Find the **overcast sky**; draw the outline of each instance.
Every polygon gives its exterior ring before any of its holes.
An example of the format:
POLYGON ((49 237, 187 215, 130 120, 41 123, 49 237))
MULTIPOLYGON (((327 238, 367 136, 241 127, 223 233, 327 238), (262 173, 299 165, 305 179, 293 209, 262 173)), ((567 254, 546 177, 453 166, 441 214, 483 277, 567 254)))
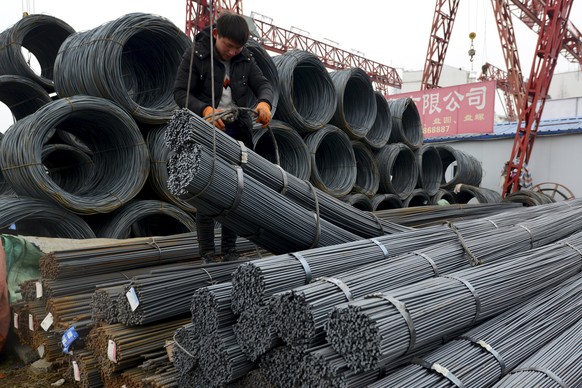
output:
MULTIPOLYGON (((362 52, 369 59, 403 70, 423 70, 435 4, 435 0, 408 0, 404 1, 384 0, 363 0, 357 1, 335 0, 243 0, 243 13, 249 15, 253 12, 272 18, 274 24, 287 29, 294 27, 308 32, 313 39, 336 41, 342 49, 362 52)), ((160 15, 169 19, 183 30, 185 25, 186 0, 102 0, 94 2, 75 0, 2 0, 2 11, 0 15, 0 32, 18 22, 24 11, 50 15, 63 20, 77 31, 86 31, 130 12, 142 12, 160 15)), ((490 0, 462 0, 460 4, 446 58, 445 64, 479 73, 482 63, 489 62, 501 68, 505 67, 490 0), (469 33, 473 30, 477 35, 474 44, 476 54, 472 64, 467 53, 470 47, 469 33)), ((528 75, 530 71, 537 35, 514 18, 517 45, 524 75, 528 75)), ((573 5, 570 20, 582 31, 582 1, 578 0, 573 5)), ((0 102, 0 131, 4 132, 5 128, 11 124, 7 107, 0 102)), ((556 72, 576 71, 579 67, 560 58, 556 72)))

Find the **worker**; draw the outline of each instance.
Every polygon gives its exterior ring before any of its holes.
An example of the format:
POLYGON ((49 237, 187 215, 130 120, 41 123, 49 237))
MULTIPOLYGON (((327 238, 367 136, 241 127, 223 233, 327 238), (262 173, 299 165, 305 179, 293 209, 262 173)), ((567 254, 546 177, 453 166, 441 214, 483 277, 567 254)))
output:
MULTIPOLYGON (((246 20, 240 15, 224 11, 217 19, 215 25, 206 28, 196 35, 193 47, 188 48, 183 55, 177 74, 174 87, 174 98, 179 107, 186 107, 194 113, 212 122, 215 127, 237 140, 242 142, 248 147, 252 147, 252 118, 248 111, 237 108, 250 108, 253 101, 258 100, 253 115, 264 128, 270 123, 273 94, 273 87, 264 75, 250 52, 245 46, 250 34, 246 20), (214 92, 211 79, 212 68, 214 73, 214 92), (211 41, 215 46, 211 57, 211 41), (227 117, 220 115, 229 113, 227 117)), ((198 211, 196 217, 199 250, 203 263, 216 262, 220 260, 216 255, 214 241, 214 219, 198 211)), ((222 261, 232 261, 240 258, 236 248, 237 233, 222 225, 221 248, 222 261)))

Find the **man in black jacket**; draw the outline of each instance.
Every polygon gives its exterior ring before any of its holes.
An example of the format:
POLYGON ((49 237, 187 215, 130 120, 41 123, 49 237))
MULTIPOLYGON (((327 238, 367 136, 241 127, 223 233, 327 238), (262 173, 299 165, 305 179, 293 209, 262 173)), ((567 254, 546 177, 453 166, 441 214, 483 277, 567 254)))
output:
MULTIPOLYGON (((237 111, 237 107, 250 108, 255 96, 258 101, 255 110, 257 116, 256 121, 264 126, 269 124, 271 117, 271 103, 273 96, 273 88, 263 74, 249 50, 244 47, 250 35, 248 25, 242 16, 230 13, 223 13, 217 20, 215 26, 206 28, 196 35, 194 48, 190 47, 184 54, 177 75, 174 87, 174 99, 181 108, 187 106, 192 112, 213 122, 215 127, 248 146, 252 146, 252 119, 247 111, 237 111), (229 122, 225 119, 214 119, 216 114, 226 110, 231 110, 235 119, 229 122), (214 45, 213 57, 211 62, 211 43, 210 34, 212 34, 214 45), (212 98, 212 82, 214 82, 214 102, 212 98), (212 80, 212 68, 214 73, 214 80, 212 80)), ((196 219, 199 250, 204 262, 215 262, 214 231, 214 219, 197 211, 196 219)), ((239 255, 235 247, 237 237, 235 232, 222 226, 221 251, 224 261, 237 260, 239 255)))

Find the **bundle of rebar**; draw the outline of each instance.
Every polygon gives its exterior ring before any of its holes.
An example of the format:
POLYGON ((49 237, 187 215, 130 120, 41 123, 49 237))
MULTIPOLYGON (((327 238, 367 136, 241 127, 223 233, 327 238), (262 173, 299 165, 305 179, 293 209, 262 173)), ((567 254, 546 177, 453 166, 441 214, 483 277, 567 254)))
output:
POLYGON ((415 102, 410 98, 400 98, 402 99, 390 100, 388 102, 392 118, 392 126, 389 143, 403 143, 410 148, 414 150, 422 145, 423 139, 422 125, 419 113, 415 102))
MULTIPOLYGON (((19 120, 33 113, 42 106, 52 101, 47 91, 37 83, 26 77, 19 75, 0 75, 0 102, 7 106, 10 110, 15 120, 19 120)), ((2 49, 0 49, 0 58, 2 55, 2 49)))
POLYGON ((379 189, 380 175, 379 168, 377 160, 369 146, 361 141, 352 141, 352 146, 354 153, 356 164, 356 179, 352 188, 352 192, 365 194, 367 196, 371 197, 375 195, 379 189))
POLYGON ((504 261, 459 271, 399 288, 391 289, 387 292, 374 294, 335 307, 330 316, 327 327, 327 339, 334 349, 344 357, 350 367, 356 371, 373 370, 378 365, 397 358, 421 345, 432 342, 438 337, 456 330, 473 326, 481 321, 492 317, 573 276, 582 269, 582 233, 578 233, 559 242, 531 251, 512 260, 504 261))
POLYGON ((118 323, 118 317, 119 313, 118 308, 118 302, 120 295, 124 294, 125 286, 129 283, 129 279, 124 281, 114 282, 118 285, 103 287, 105 286, 98 287, 93 294, 91 307, 92 307, 91 313, 93 321, 98 322, 102 321, 109 324, 118 323))
POLYGON ((74 96, 74 97, 59 99, 45 105, 32 114, 15 123, 10 131, 6 132, 0 147, 0 162, 5 178, 17 194, 43 199, 61 206, 75 213, 87 215, 112 212, 137 195, 145 183, 149 169, 149 156, 142 134, 132 117, 120 107, 111 101, 101 98, 86 96, 74 96), (93 150, 92 158, 93 164, 91 178, 82 180, 83 185, 72 192, 66 191, 56 183, 46 171, 41 159, 42 150, 52 137, 56 126, 76 136, 93 150))
POLYGON ((121 372, 116 382, 115 386, 138 387, 162 388, 171 387, 176 387, 179 377, 179 372, 169 360, 165 350, 163 350, 144 355, 145 361, 136 367, 125 370, 121 372))
POLYGON ((464 204, 468 203, 474 199, 479 203, 498 203, 502 201, 501 194, 496 191, 489 189, 481 187, 477 187, 465 184, 459 184, 454 187, 453 194, 455 197, 455 202, 459 204, 464 204))
POLYGON ((376 115, 374 123, 363 139, 364 142, 374 150, 379 150, 387 143, 390 136, 392 125, 392 118, 387 100, 382 93, 376 91, 374 92, 376 103, 376 115))
POLYGON ((79 386, 83 388, 98 388, 104 386, 100 374, 100 367, 98 362, 91 351, 87 350, 74 351, 70 356, 71 363, 69 368, 74 381, 78 382, 79 386))
POLYGON ((206 335, 218 330, 235 324, 236 318, 231 308, 231 298, 232 282, 223 282, 220 283, 198 288, 193 292, 190 309, 192 317, 192 323, 195 331, 201 335, 206 335))
POLYGON ((456 149, 449 145, 445 144, 437 144, 435 146, 438 150, 443 168, 442 169, 443 173, 441 181, 441 188, 452 190, 457 184, 465 184, 478 187, 481 183, 483 172, 481 164, 476 158, 469 154, 460 150, 456 149), (456 168, 450 180, 446 180, 446 173, 450 166, 454 164, 456 161, 456 168))
POLYGON ((187 374, 193 371, 198 365, 200 344, 202 339, 200 334, 192 323, 189 323, 176 330, 173 339, 173 349, 172 347, 173 363, 180 372, 181 376, 187 374))
POLYGON ((281 341, 273 329, 274 325, 272 321, 272 317, 269 306, 262 306, 255 308, 250 308, 242 311, 236 323, 233 327, 237 342, 243 352, 250 361, 255 361, 263 354, 281 344, 281 341))
MULTIPOLYGON (((376 388, 383 387, 404 387, 414 384, 422 386, 448 386, 452 382, 460 383, 464 386, 490 386, 515 368, 527 358, 536 352, 546 343, 559 336, 571 326, 573 322, 581 322, 582 311, 579 307, 579 301, 582 294, 582 276, 578 275, 554 288, 550 289, 522 304, 480 325, 416 360, 411 364, 395 371, 371 386, 376 388), (448 376, 434 372, 445 367, 449 372, 448 376)), ((537 384, 517 384, 513 386, 541 386, 537 384)), ((562 352, 561 363, 569 359, 564 357, 562 352)), ((579 360, 582 353, 578 350, 579 360)))
POLYGON ((213 284, 229 281, 233 270, 243 261, 235 261, 208 265, 201 268, 183 269, 174 272, 145 274, 133 277, 125 287, 124 293, 119 295, 117 303, 118 313, 118 321, 128 326, 142 325, 188 314, 192 307, 192 295, 199 288, 213 284))
POLYGON ((108 99, 116 102, 140 122, 151 124, 162 124, 169 120, 173 110, 177 108, 172 91, 182 55, 191 44, 186 34, 168 19, 156 15, 141 13, 130 13, 92 29, 74 34, 64 41, 54 63, 54 83, 59 96, 89 95, 108 99), (108 58, 108 61, 98 61, 93 58, 108 58))
POLYGON ((307 182, 285 172, 281 168, 258 155, 252 151, 242 147, 233 139, 221 131, 217 131, 200 117, 186 110, 177 110, 174 115, 166 131, 166 141, 169 147, 177 152, 194 144, 201 144, 216 150, 216 154, 232 165, 242 165, 246 173, 268 187, 284 195, 306 209, 318 209, 322 218, 361 237, 373 237, 403 229, 395 225, 385 222, 380 222, 369 213, 360 211, 315 188, 307 182))
POLYGON ((317 131, 306 135, 304 141, 310 152, 311 158, 311 175, 310 180, 316 188, 326 193, 335 197, 341 197, 349 193, 356 182, 357 172, 355 154, 349 136, 337 127, 329 124, 317 131))
POLYGON ((582 319, 580 319, 575 323, 562 334, 548 343, 537 352, 521 363, 493 387, 500 388, 519 386, 569 386, 574 387, 579 385, 582 379, 582 352, 580 348, 582 341, 582 319))
POLYGON ((200 211, 212 216, 217 221, 275 254, 314 247, 331 245, 358 239, 356 235, 340 228, 319 217, 319 212, 306 209, 257 181, 244 172, 242 168, 231 165, 224 160, 214 155, 204 146, 194 145, 189 152, 181 152, 173 155, 168 163, 169 177, 168 185, 173 193, 189 201, 200 211))
POLYGON ((22 18, 16 23, 0 34, 0 75, 18 75, 23 76, 37 83, 50 93, 54 91, 54 77, 53 68, 59 49, 68 36, 75 33, 74 29, 64 21, 50 15, 33 14, 22 18), (30 52, 36 59, 40 66, 40 74, 31 66, 23 48, 30 52))
POLYGON ((300 369, 304 355, 301 349, 286 345, 282 345, 272 349, 262 356, 259 363, 259 368, 262 373, 274 386, 284 388, 291 388, 297 385, 295 383, 299 375, 300 369))
POLYGON ((428 144, 424 144, 415 151, 419 171, 418 178, 417 187, 425 190, 429 196, 435 196, 440 187, 443 174, 443 167, 438 150, 435 146, 428 144))
POLYGON ((410 147, 402 143, 389 143, 376 153, 380 172, 380 182, 379 193, 390 194, 396 194, 402 199, 407 198, 412 192, 416 186, 418 178, 418 168, 417 159, 410 147))

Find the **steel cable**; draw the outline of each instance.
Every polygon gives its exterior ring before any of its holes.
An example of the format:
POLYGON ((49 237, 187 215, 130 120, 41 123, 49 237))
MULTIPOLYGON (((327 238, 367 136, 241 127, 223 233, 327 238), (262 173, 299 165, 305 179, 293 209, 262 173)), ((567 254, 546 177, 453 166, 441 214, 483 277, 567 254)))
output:
POLYGON ((373 206, 370 198, 362 193, 353 193, 355 194, 350 194, 342 198, 342 201, 346 202, 360 210, 365 211, 373 211, 373 206))
POLYGON ((303 50, 291 50, 273 58, 279 77, 279 101, 275 118, 287 123, 301 133, 317 131, 330 121, 334 114, 337 103, 335 87, 330 75, 321 61, 316 55, 303 50))
POLYGON ((443 174, 443 166, 437 148, 429 144, 424 144, 415 151, 419 172, 418 177, 417 188, 421 188, 425 190, 429 196, 434 196, 438 191, 440 187, 443 174))
MULTIPOLYGON (((42 106, 52 101, 47 91, 37 83, 23 76, 15 75, 0 75, 0 102, 4 103, 10 110, 15 121, 19 120, 35 112, 42 106)), ((1 59, 1 50, 0 57, 1 59)))
POLYGON ((329 124, 317 131, 306 135, 304 141, 311 155, 311 175, 310 180, 316 188, 328 194, 338 198, 348 194, 352 190, 357 178, 357 170, 355 153, 348 135, 338 128, 329 124))
POLYGON ((440 188, 451 190, 458 184, 465 184, 475 186, 480 186, 483 174, 481 163, 476 158, 471 155, 446 144, 437 144, 435 146, 438 150, 443 168, 442 167, 443 174, 440 188), (453 168, 452 178, 449 180, 446 179, 448 168, 453 168))
POLYGON ((408 207, 412 207, 425 206, 430 205, 430 201, 431 199, 428 193, 423 188, 419 188, 413 190, 409 197, 406 198, 403 202, 403 207, 407 208, 408 207))
POLYGON ((333 116, 329 123, 336 126, 349 135, 350 139, 357 140, 366 136, 374 123, 377 114, 376 99, 373 88, 371 79, 365 71, 360 68, 352 68, 333 71, 330 75, 335 87, 337 100, 337 105, 333 116))
POLYGON ((62 206, 75 213, 86 214, 108 213, 121 206, 137 195, 145 183, 149 170, 148 152, 143 138, 134 120, 124 111, 112 102, 100 98, 85 96, 77 96, 57 100, 42 107, 35 113, 15 123, 5 135, 0 146, 0 164, 5 178, 17 194, 45 199, 62 206), (86 180, 81 188, 73 192, 67 192, 62 188, 47 174, 41 158, 42 150, 52 137, 56 127, 74 134, 92 149, 93 173, 90 180, 86 180))
POLYGON ((387 210, 392 209, 400 209, 404 207, 403 202, 399 196, 395 194, 376 194, 371 200, 372 204, 372 208, 374 212, 387 210))
POLYGON ((421 345, 435 341, 439 336, 464 328, 468 328, 515 306, 540 292, 555 286, 573 276, 582 269, 582 256, 579 251, 582 246, 582 234, 578 233, 557 243, 528 252, 513 259, 459 271, 443 276, 419 282, 383 293, 372 294, 367 297, 336 306, 331 314, 327 328, 327 337, 333 348, 345 358, 351 368, 357 371, 365 371, 401 356, 421 345))
POLYGON ((409 196, 416 186, 418 178, 419 171, 417 159, 414 153, 406 144, 400 143, 388 144, 376 153, 380 172, 380 185, 379 192, 385 194, 396 194, 403 200, 409 196))
POLYGON ((392 118, 386 98, 379 92, 374 92, 376 104, 376 116, 373 125, 364 137, 363 141, 374 150, 380 150, 388 141, 392 127, 392 118))
POLYGON ((356 163, 356 180, 351 191, 353 192, 365 194, 366 196, 371 197, 376 194, 379 188, 380 178, 380 173, 377 159, 370 148, 364 142, 352 140, 352 145, 356 163))
POLYGON ((173 111, 178 108, 173 97, 173 86, 182 56, 191 43, 188 37, 168 19, 155 15, 140 13, 130 13, 92 29, 74 34, 64 41, 54 62, 54 82, 57 93, 61 96, 90 95, 115 101, 140 122, 152 124, 164 124, 170 119, 173 111))
POLYGON ((67 23, 57 18, 48 15, 32 14, 23 18, 0 34, 0 75, 21 75, 35 82, 49 92, 54 92, 54 65, 60 47, 69 36, 75 33, 74 29, 67 23), (40 66, 40 74, 33 70, 25 57, 26 53, 23 48, 33 54, 40 66))
MULTIPOLYGON (((264 47, 254 39, 250 38, 245 45, 246 47, 251 53, 264 76, 270 81, 273 91, 273 97, 271 102, 271 113, 273 117, 275 115, 279 99, 280 92, 279 91, 279 75, 275 63, 272 58, 264 47)), ((256 106, 257 100, 253 93, 252 96, 252 101, 250 106, 256 106)))
POLYGON ((422 125, 419 113, 415 103, 411 98, 400 98, 402 99, 389 100, 388 103, 392 119, 392 126, 388 143, 403 143, 412 150, 415 150, 421 146, 423 142, 423 138, 422 125))

